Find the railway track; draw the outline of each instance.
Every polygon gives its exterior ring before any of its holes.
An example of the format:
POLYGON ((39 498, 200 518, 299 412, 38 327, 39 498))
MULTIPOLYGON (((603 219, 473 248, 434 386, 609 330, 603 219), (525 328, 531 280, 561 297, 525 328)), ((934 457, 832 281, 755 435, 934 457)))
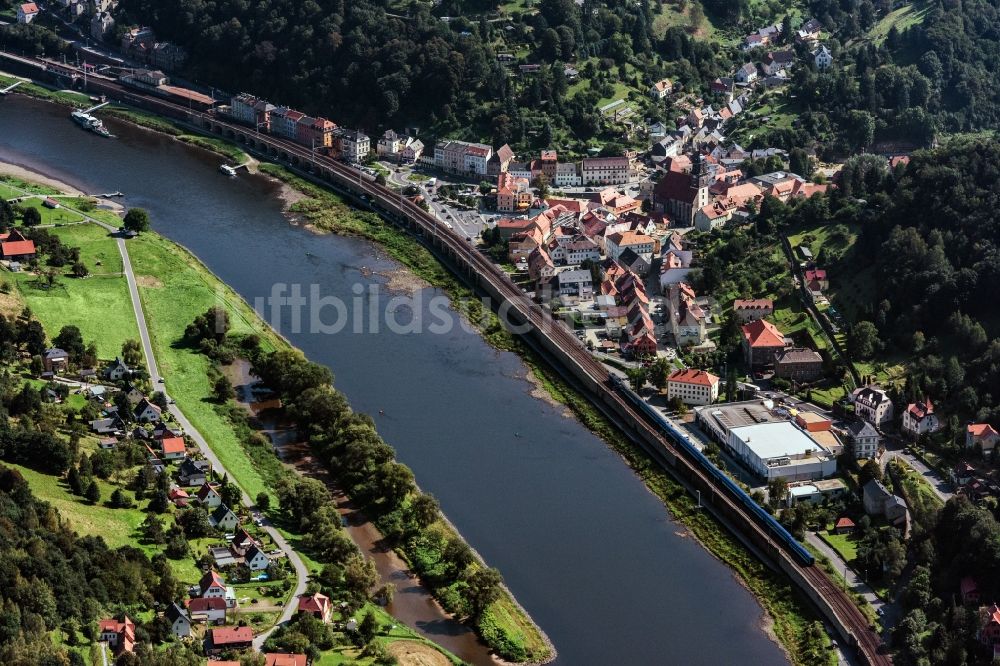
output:
MULTIPOLYGON (((569 361, 606 391, 600 398, 613 403, 614 410, 634 422, 648 441, 655 442, 675 458, 689 479, 694 478, 707 487, 712 481, 665 436, 616 392, 605 387, 609 371, 590 354, 569 330, 526 296, 503 271, 461 237, 412 201, 379 185, 360 171, 328 157, 319 155, 290 141, 270 135, 250 133, 245 127, 210 114, 198 112, 164 99, 127 88, 108 78, 97 76, 89 79, 90 86, 124 102, 187 122, 210 134, 202 125, 206 122, 229 129, 236 135, 252 134, 255 140, 275 150, 301 160, 299 168, 308 169, 310 165, 321 166, 347 182, 340 186, 357 190, 369 204, 387 214, 410 219, 448 248, 457 257, 465 257, 479 280, 487 280, 493 289, 513 306, 526 323, 550 337, 567 355, 569 361)), ((889 666, 892 662, 876 632, 845 591, 833 582, 818 566, 802 566, 762 528, 759 523, 725 492, 721 491, 714 494, 716 501, 724 504, 726 512, 747 530, 753 532, 753 541, 766 544, 771 553, 796 570, 848 629, 865 661, 872 665, 889 666)), ((33 65, 43 69, 45 64, 34 61, 33 65)))

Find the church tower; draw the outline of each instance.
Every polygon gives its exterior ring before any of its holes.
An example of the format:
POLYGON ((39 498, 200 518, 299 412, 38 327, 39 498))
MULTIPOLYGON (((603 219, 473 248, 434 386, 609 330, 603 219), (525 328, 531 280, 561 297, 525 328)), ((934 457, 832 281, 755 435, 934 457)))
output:
POLYGON ((692 160, 691 182, 690 186, 692 190, 692 219, 696 212, 709 204, 709 195, 708 191, 711 177, 700 152, 696 152, 692 160))

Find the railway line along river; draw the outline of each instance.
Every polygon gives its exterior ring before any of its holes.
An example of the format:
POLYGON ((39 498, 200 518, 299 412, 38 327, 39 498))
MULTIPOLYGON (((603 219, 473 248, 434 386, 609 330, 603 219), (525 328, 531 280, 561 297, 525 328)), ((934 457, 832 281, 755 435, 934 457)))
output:
MULTIPOLYGON (((297 331, 289 308, 268 320, 313 360, 329 365, 354 409, 372 414, 383 437, 396 448, 400 460, 412 468, 421 487, 438 498, 446 515, 490 565, 500 569, 510 590, 556 645, 559 664, 787 664, 782 649, 763 632, 763 609, 729 570, 689 537, 620 458, 562 408, 535 397, 519 357, 497 351, 463 327, 413 333, 394 333, 386 317, 409 321, 417 311, 430 323, 440 311, 432 289, 418 289, 411 304, 399 301, 370 321, 352 322, 337 334, 297 331)), ((13 95, 0 101, 0 159, 48 174, 87 192, 125 192, 124 204, 149 209, 155 230, 187 247, 252 304, 268 297, 276 284, 299 285, 304 295, 316 284, 321 294, 371 304, 373 287, 385 289, 385 275, 399 269, 370 243, 350 238, 319 236, 287 223, 278 186, 266 178, 244 174, 233 180, 218 173, 220 158, 160 135, 112 121, 113 141, 76 128, 64 108, 13 95)), ((433 637, 432 627, 419 627, 433 637)))

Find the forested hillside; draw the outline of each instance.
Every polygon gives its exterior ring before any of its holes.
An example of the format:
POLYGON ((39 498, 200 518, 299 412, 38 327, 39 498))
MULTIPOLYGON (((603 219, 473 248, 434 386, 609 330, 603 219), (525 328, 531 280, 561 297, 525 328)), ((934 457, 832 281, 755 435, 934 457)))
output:
POLYGON ((947 405, 943 413, 952 414, 952 430, 967 419, 995 421, 1000 415, 1000 313, 997 309, 998 281, 1000 277, 1000 223, 996 212, 1000 203, 1000 147, 991 140, 955 142, 940 150, 915 153, 898 183, 886 176, 875 193, 859 192, 858 196, 870 196, 869 207, 878 214, 862 226, 862 235, 840 271, 860 271, 872 266, 874 291, 868 303, 868 316, 875 322, 888 352, 900 352, 910 358, 911 378, 907 391, 910 399, 926 394, 947 405))
MULTIPOLYGON (((452 2, 436 7, 424 2, 388 3, 383 0, 330 0, 300 3, 175 0, 123 0, 120 10, 122 21, 152 25, 160 36, 180 44, 190 51, 190 75, 234 92, 244 89, 311 112, 328 114, 341 124, 361 126, 372 131, 380 127, 416 125, 436 133, 452 132, 497 143, 546 146, 557 136, 573 142, 617 138, 602 132, 598 102, 619 96, 630 87, 641 91, 666 74, 695 89, 726 73, 729 63, 708 43, 693 39, 679 27, 653 34, 653 1, 646 0, 627 6, 619 2, 588 0, 586 12, 571 0, 541 0, 537 12, 515 15, 509 23, 487 21, 488 3, 452 2), (530 77, 508 76, 496 54, 505 51, 543 67, 530 77), (564 70, 567 62, 581 69, 576 86, 564 70)), ((666 120, 665 107, 656 114, 666 120)))

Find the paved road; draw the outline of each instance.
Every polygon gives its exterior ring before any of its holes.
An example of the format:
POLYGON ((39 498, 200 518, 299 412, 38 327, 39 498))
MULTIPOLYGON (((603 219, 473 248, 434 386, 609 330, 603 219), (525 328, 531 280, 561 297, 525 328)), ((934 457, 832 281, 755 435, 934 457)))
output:
POLYGON ((933 491, 945 503, 954 496, 951 482, 944 479, 934 470, 930 468, 915 456, 904 451, 904 444, 898 440, 891 440, 887 438, 885 441, 886 445, 886 450, 882 460, 883 467, 893 458, 899 458, 921 475, 933 491))
MULTIPOLYGON (((150 378, 154 385, 167 394, 152 348, 148 329, 141 303, 138 290, 125 239, 118 237, 117 244, 123 263, 123 268, 127 281, 132 304, 139 330, 140 338, 150 378)), ((294 569, 297 580, 291 602, 286 605, 275 627, 259 634, 254 639, 254 648, 260 650, 265 641, 278 625, 290 620, 296 611, 295 597, 305 593, 309 575, 309 571, 302 560, 277 529, 265 520, 262 527, 288 559, 294 569)), ((221 475, 227 475, 225 468, 200 433, 177 406, 171 403, 168 409, 188 436, 194 441, 202 453, 211 463, 214 471, 221 475)), ((85 215, 89 220, 113 233, 119 232, 117 228, 85 215)), ((254 510, 255 502, 242 490, 242 505, 254 510)))

